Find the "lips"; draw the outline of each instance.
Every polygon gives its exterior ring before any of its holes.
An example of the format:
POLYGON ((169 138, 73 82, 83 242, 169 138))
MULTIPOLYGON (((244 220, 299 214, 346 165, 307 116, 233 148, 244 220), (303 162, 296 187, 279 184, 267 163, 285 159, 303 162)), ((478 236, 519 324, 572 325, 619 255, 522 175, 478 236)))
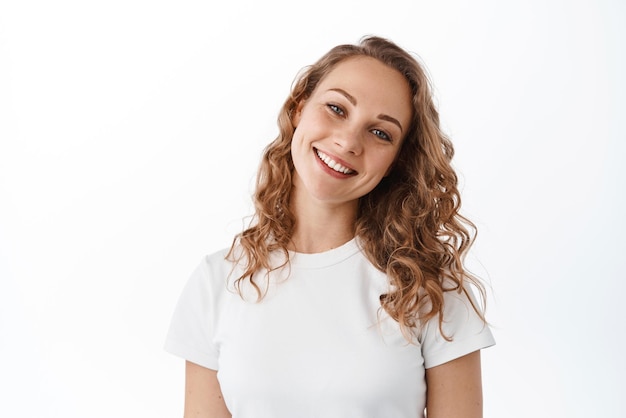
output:
POLYGON ((342 174, 349 175, 356 174, 356 171, 342 165, 334 160, 329 156, 321 151, 317 149, 315 149, 316 154, 321 161, 327 166, 331 169, 337 172, 342 174))

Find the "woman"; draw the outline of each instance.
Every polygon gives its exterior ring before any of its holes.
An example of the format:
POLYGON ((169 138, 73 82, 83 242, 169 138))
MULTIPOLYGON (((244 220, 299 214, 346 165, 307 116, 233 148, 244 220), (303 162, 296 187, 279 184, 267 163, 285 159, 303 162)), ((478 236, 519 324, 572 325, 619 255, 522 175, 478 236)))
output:
POLYGON ((482 288, 463 268, 462 259, 473 239, 464 225, 474 226, 459 215, 460 202, 456 176, 450 165, 454 148, 441 132, 426 75, 410 54, 385 39, 369 36, 358 45, 338 45, 301 74, 279 115, 280 136, 266 148, 258 175, 253 224, 236 237, 230 249, 206 257, 192 275, 176 308, 165 349, 186 359, 185 416, 212 417, 424 417, 478 417, 483 416, 479 349, 492 345, 494 340, 469 289, 470 283, 482 288))

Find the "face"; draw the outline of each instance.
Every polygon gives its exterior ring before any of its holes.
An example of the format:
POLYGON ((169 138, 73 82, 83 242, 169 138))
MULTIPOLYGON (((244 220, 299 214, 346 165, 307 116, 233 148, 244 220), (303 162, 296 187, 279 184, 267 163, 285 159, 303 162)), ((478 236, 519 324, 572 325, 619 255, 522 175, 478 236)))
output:
POLYGON ((398 71, 371 57, 353 57, 340 62, 321 81, 308 99, 300 104, 295 113, 293 122, 296 127, 292 141, 291 150, 295 167, 294 180, 294 194, 305 193, 307 198, 333 205, 348 204, 356 207, 357 200, 371 191, 390 170, 409 127, 412 114, 411 95, 407 81, 398 71))

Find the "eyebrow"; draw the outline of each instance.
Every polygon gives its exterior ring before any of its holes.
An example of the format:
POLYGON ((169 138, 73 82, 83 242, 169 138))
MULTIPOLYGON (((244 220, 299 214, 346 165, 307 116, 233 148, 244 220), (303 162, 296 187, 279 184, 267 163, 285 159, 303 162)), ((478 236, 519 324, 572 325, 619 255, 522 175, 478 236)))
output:
POLYGON ((387 121, 397 125, 401 132, 402 134, 403 132, 403 130, 401 125, 398 120, 388 115, 384 114, 379 114, 378 117, 379 119, 387 121))
MULTIPOLYGON (((339 88, 332 88, 328 91, 333 91, 342 94, 346 99, 352 103, 352 105, 356 106, 357 102, 355 98, 344 90, 339 88)), ((380 114, 376 117, 379 119, 387 121, 397 125, 401 132, 403 134, 403 129, 401 125, 398 120, 388 115, 384 114, 380 114)))
POLYGON ((354 105, 358 104, 357 103, 356 99, 351 95, 344 90, 339 88, 332 88, 328 90, 330 91, 334 91, 339 93, 343 95, 354 105))

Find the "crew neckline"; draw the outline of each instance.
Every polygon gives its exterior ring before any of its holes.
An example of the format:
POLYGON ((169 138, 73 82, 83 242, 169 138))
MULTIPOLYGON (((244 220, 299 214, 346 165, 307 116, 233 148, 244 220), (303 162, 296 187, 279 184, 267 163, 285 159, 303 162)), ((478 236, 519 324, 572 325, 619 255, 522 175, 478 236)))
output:
POLYGON ((319 253, 301 253, 293 251, 289 251, 290 265, 307 268, 324 268, 338 263, 361 251, 356 237, 338 247, 319 253))

